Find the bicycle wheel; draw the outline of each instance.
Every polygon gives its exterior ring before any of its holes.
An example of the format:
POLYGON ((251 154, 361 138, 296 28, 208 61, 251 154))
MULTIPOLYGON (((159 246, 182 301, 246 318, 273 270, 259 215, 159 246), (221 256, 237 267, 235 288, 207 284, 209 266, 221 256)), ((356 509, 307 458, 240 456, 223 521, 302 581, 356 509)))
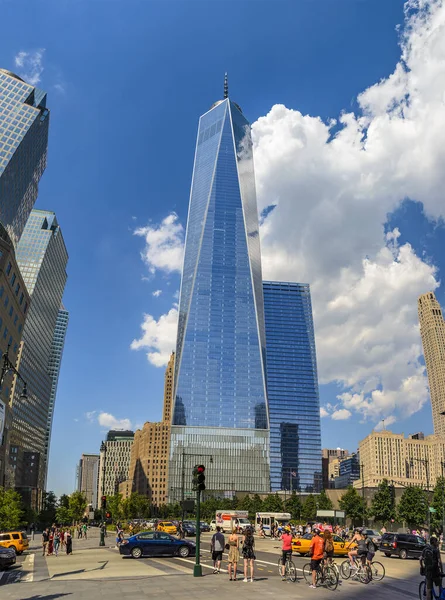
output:
POLYGON ((426 596, 426 585, 425 580, 424 580, 420 582, 419 587, 419 599, 421 600, 425 600, 426 596))
POLYGON ((281 577, 281 575, 282 560, 280 557, 278 560, 278 573, 281 577))
POLYGON ((385 574, 385 569, 383 564, 377 561, 376 562, 372 562, 370 566, 372 579, 375 581, 380 581, 384 578, 385 574))
POLYGON ((293 582, 295 582, 297 578, 297 573, 295 565, 292 560, 288 560, 286 564, 286 576, 293 582))
POLYGON ((324 582, 327 588, 333 591, 337 588, 338 584, 338 579, 336 574, 333 568, 331 567, 327 567, 325 571, 325 573, 324 582))
POLYGON ((333 569, 336 575, 337 579, 340 579, 340 572, 338 566, 335 562, 331 562, 329 566, 333 569))
POLYGON ((346 579, 346 580, 350 578, 352 571, 351 567, 350 562, 349 560, 346 560, 341 563, 340 567, 340 571, 342 578, 346 579))
POLYGON ((359 570, 358 573, 359 578, 362 583, 367 584, 371 581, 372 578, 371 571, 370 567, 367 565, 362 565, 359 570))
POLYGON ((303 567, 303 575, 305 580, 308 584, 312 583, 312 572, 310 563, 306 563, 303 567))

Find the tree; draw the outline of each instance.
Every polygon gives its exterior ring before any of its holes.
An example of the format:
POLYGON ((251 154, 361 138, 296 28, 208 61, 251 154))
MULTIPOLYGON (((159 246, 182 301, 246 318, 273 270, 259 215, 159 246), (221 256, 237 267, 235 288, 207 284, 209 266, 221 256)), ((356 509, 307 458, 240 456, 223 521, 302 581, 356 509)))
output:
POLYGON ((38 520, 40 524, 44 527, 51 526, 55 522, 56 518, 57 498, 53 491, 49 491, 43 494, 43 508, 38 516, 38 520))
POLYGON ((150 509, 150 502, 148 498, 138 493, 131 493, 131 495, 126 499, 122 501, 122 513, 124 518, 128 519, 132 519, 136 518, 140 519, 148 516, 150 509))
POLYGON ((301 500, 294 490, 289 498, 285 501, 285 510, 291 514, 292 518, 298 520, 301 518, 302 506, 301 500))
POLYGON ((69 508, 69 496, 66 494, 62 494, 59 499, 58 505, 60 506, 58 507, 63 507, 67 509, 69 508))
POLYGON ((374 516, 375 520, 385 524, 396 516, 395 501, 392 491, 387 479, 383 479, 381 483, 378 485, 378 489, 371 503, 370 514, 374 516))
POLYGON ((316 518, 317 506, 315 497, 310 493, 306 498, 303 505, 301 515, 304 521, 311 521, 316 518))
POLYGON ((339 502, 340 509, 344 511, 346 516, 351 519, 354 525, 356 525, 366 517, 366 503, 351 484, 345 493, 340 497, 339 502))
POLYGON ((434 489, 433 494, 431 505, 436 511, 435 513, 431 513, 431 522, 432 528, 438 530, 442 531, 443 525, 443 507, 445 496, 445 479, 440 476, 437 480, 436 485, 434 489))
POLYGON ((59 525, 66 525, 71 523, 72 519, 70 510, 64 506, 59 506, 56 510, 56 523, 59 525))
POLYGON ((69 498, 69 512, 73 521, 80 521, 84 516, 87 505, 87 500, 81 492, 77 491, 71 494, 69 498))
POLYGON ((258 494, 254 494, 253 498, 252 499, 252 512, 256 513, 259 512, 264 512, 264 503, 260 496, 258 494))
POLYGON ((107 496, 106 500, 107 504, 107 511, 111 512, 112 518, 114 522, 120 521, 122 518, 122 494, 117 493, 112 496, 107 496))
POLYGON ((331 500, 327 495, 325 490, 322 490, 318 497, 318 509, 323 510, 332 510, 333 508, 333 504, 331 500))
POLYGON ((17 530, 21 523, 23 514, 22 505, 22 499, 19 493, 11 489, 5 490, 4 488, 0 488, 0 530, 17 530))
POLYGON ((273 494, 269 494, 263 503, 263 512, 283 512, 283 504, 281 499, 277 493, 273 494))
POLYGON ((398 506, 398 519, 405 522, 412 528, 426 524, 425 523, 427 518, 427 503, 424 490, 417 486, 411 486, 406 488, 405 488, 398 506))

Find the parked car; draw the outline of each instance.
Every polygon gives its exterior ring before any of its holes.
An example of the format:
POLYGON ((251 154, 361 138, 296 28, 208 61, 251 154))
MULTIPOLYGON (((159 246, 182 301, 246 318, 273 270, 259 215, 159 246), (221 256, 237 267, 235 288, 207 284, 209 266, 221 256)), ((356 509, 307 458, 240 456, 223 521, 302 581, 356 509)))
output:
POLYGON ((393 533, 385 533, 382 537, 380 544, 379 549, 382 552, 388 557, 395 555, 402 559, 412 556, 419 557, 425 547, 426 543, 423 538, 415 534, 393 533))
POLYGON ((208 523, 204 522, 200 522, 200 531, 203 532, 210 532, 210 527, 208 523))
POLYGON ((196 536, 196 527, 194 523, 189 521, 184 521, 183 524, 183 529, 185 537, 192 537, 196 536))
POLYGON ((212 531, 216 531, 216 525, 217 527, 216 520, 212 520, 210 523, 210 530, 212 531))
POLYGON ((8 567, 16 563, 16 553, 13 547, 8 548, 0 547, 0 568, 4 570, 8 567))
POLYGON ((146 522, 146 528, 149 529, 155 529, 156 527, 156 522, 154 521, 150 521, 146 522))
POLYGON ((166 533, 158 531, 147 531, 135 535, 123 540, 122 544, 119 547, 119 553, 124 556, 130 556, 137 559, 146 556, 178 556, 184 558, 195 555, 196 551, 196 547, 195 543, 187 540, 181 540, 166 533))
MULTIPOLYGON (((310 546, 313 535, 312 533, 307 533, 300 537, 292 539, 292 550, 293 552, 302 556, 308 554, 310 549, 310 546)), ((334 556, 345 556, 352 548, 353 550, 356 546, 355 542, 349 549, 349 542, 345 542, 341 537, 337 535, 333 535, 334 551, 334 556)))
POLYGON ((7 548, 13 548, 17 554, 22 554, 29 546, 29 542, 26 533, 22 532, 9 532, 5 533, 0 533, 0 546, 7 548))
POLYGON ((177 529, 173 523, 169 521, 159 521, 157 525, 157 531, 160 531, 174 535, 177 531, 177 529))
POLYGON ((370 537, 376 546, 378 547, 380 544, 382 537, 378 532, 372 529, 363 529, 362 532, 366 537, 370 537))

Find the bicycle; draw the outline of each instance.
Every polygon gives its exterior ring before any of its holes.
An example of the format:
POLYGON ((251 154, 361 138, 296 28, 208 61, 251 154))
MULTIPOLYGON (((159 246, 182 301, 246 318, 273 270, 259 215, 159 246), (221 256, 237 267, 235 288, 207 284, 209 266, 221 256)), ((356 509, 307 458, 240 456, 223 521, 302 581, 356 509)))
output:
POLYGON ((352 576, 353 579, 357 579, 366 584, 370 582, 372 578, 372 574, 370 566, 366 563, 366 556, 362 556, 359 564, 358 565, 354 556, 353 559, 353 565, 351 565, 349 559, 345 560, 341 565, 340 569, 343 578, 347 580, 352 576))
MULTIPOLYGON (((297 578, 297 573, 295 565, 293 561, 290 552, 286 557, 284 576, 291 581, 295 582, 297 578)), ((278 563, 278 572, 281 577, 281 573, 282 563, 282 558, 279 558, 278 563)))
MULTIPOLYGON (((316 579, 316 587, 325 586, 329 589, 333 591, 337 588, 338 584, 338 579, 336 571, 330 566, 326 565, 323 559, 320 564, 317 568, 316 579)), ((311 563, 308 563, 303 566, 303 575, 307 583, 310 584, 312 583, 312 574, 311 563)))
MULTIPOLYGON (((434 586, 433 584, 432 593, 432 598, 435 600, 445 600, 445 588, 443 588, 441 584, 438 589, 438 594, 436 591, 434 586)), ((426 598, 426 577, 420 582, 419 587, 419 596, 420 600, 425 600, 426 598)))
POLYGON ((368 564, 370 568, 371 572, 371 576, 372 580, 376 581, 380 581, 384 578, 385 574, 385 569, 383 564, 377 561, 368 561, 368 564))

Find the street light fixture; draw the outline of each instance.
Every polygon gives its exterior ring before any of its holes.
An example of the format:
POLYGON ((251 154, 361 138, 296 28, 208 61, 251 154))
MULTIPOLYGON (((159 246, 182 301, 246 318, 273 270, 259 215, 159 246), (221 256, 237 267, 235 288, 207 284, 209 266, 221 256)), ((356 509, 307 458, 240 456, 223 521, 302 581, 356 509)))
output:
POLYGON ((26 382, 9 358, 9 351, 10 345, 8 345, 6 352, 3 353, 2 358, 2 366, 0 376, 0 389, 2 388, 6 375, 12 372, 16 377, 22 381, 24 386, 22 393, 19 398, 22 401, 26 402, 28 399, 27 388, 27 384, 26 382))

